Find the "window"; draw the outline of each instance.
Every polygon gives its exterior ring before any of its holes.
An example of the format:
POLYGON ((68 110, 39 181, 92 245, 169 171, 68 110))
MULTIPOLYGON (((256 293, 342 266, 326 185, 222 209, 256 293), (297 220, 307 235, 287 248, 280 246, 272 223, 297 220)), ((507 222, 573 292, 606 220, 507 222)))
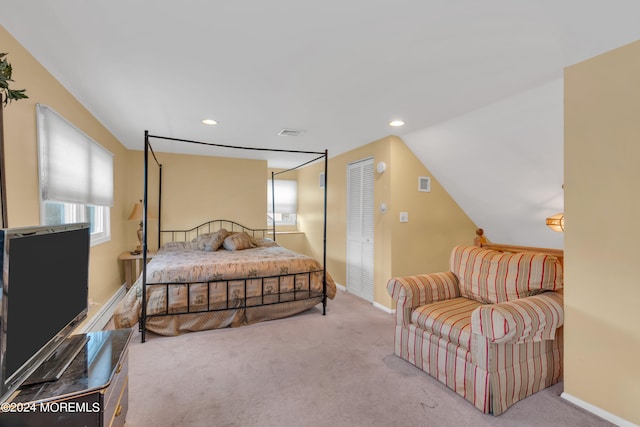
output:
POLYGON ((296 225, 297 205, 297 181, 293 180, 273 180, 275 195, 275 212, 273 203, 274 201, 272 187, 272 180, 267 180, 267 192, 268 196, 267 205, 267 224, 272 226, 274 217, 276 225, 296 225))
POLYGON ((90 224, 91 246, 106 242, 110 240, 110 208, 103 206, 96 206, 80 204, 49 201, 43 200, 42 205, 41 222, 46 225, 50 225, 80 222, 87 222, 90 224))
POLYGON ((110 208, 113 204, 113 155, 46 105, 37 104, 38 143, 41 207, 41 223, 47 225, 81 222, 89 222, 90 226, 92 246, 110 240, 110 208))

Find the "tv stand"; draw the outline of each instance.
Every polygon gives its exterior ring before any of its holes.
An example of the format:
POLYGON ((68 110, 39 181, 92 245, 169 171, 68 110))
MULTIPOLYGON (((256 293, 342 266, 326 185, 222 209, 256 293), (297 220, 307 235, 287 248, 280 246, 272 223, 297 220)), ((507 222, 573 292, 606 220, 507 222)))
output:
POLYGON ((85 426, 124 426, 128 405, 128 347, 132 333, 132 329, 119 329, 115 330, 99 331, 70 337, 69 345, 72 350, 60 350, 72 354, 74 346, 82 343, 79 350, 59 379, 30 385, 24 385, 6 401, 0 405, 0 426, 22 426, 39 427, 62 426, 66 427, 85 426))
POLYGON ((80 335, 73 335, 65 339, 47 359, 21 384, 20 388, 24 388, 31 385, 38 384, 51 381, 58 380, 67 368, 83 348, 90 337, 84 333, 80 335))

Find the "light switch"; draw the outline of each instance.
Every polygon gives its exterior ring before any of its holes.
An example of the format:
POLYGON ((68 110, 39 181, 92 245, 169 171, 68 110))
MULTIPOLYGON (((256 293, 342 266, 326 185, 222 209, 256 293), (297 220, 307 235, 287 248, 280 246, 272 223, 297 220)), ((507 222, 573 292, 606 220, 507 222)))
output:
POLYGON ((408 216, 408 212, 400 212, 400 221, 401 223, 405 223, 409 221, 408 216))

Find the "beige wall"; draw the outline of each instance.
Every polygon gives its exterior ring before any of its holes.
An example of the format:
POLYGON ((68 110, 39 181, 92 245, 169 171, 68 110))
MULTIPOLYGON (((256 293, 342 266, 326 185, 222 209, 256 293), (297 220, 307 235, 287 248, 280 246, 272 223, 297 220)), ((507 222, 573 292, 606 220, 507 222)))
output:
MULTIPOLYGON (((387 280, 395 276, 448 270, 449 256, 453 246, 459 244, 471 244, 475 235, 475 226, 430 173, 398 137, 390 136, 329 159, 327 189, 328 208, 327 221, 327 269, 338 283, 346 286, 347 167, 349 163, 372 157, 376 164, 383 160, 387 165, 386 173, 374 175, 374 222, 374 301, 391 309, 392 301, 386 289, 387 280), (431 176, 431 193, 418 192, 418 176, 431 176), (401 211, 409 212, 409 223, 399 223, 399 215, 401 211), (383 201, 389 209, 386 214, 381 214, 378 208, 383 201)), ((298 171, 299 183, 299 223, 307 238, 308 252, 317 257, 322 256, 322 191, 318 185, 318 175, 324 168, 324 164, 317 164, 298 171)))
MULTIPOLYGON (((252 228, 266 228, 266 215, 267 191, 266 182, 267 166, 266 161, 218 157, 163 153, 156 153, 156 157, 162 166, 162 229, 182 229, 194 227, 210 220, 219 219, 229 219, 252 228)), ((131 205, 143 196, 144 158, 143 152, 130 152, 130 167, 127 181, 138 184, 127 187, 127 196, 131 205)), ((149 159, 149 212, 157 216, 158 172, 154 162, 149 159)), ((157 245, 157 221, 149 220, 149 249, 154 249, 157 245)), ((130 223, 128 235, 130 244, 134 246, 136 225, 130 223)))
POLYGON ((640 424, 640 328, 640 280, 637 267, 640 256, 640 228, 636 225, 640 216, 640 199, 637 194, 640 183, 640 48, 639 41, 567 68, 565 72, 565 205, 567 223, 565 234, 565 360, 564 389, 566 393, 633 423, 640 424))
POLYGON ((452 247, 459 244, 472 244, 475 237, 476 226, 445 190, 439 182, 402 141, 396 138, 391 143, 391 160, 388 169, 391 173, 392 179, 391 205, 389 214, 392 226, 391 231, 393 238, 392 252, 393 260, 393 276, 399 276, 421 272, 433 272, 449 270, 449 257, 452 247), (418 179, 421 176, 431 177, 431 192, 418 192, 418 179), (399 223, 399 217, 401 211, 409 212, 409 223, 399 223))
MULTIPOLYGON (((327 187, 327 270, 339 284, 346 285, 346 273, 347 181, 347 165, 356 161, 372 157, 388 162, 389 154, 388 137, 338 156, 329 158, 326 183, 327 187)), ((324 169, 324 163, 318 163, 298 171, 299 183, 299 227, 306 234, 309 253, 318 258, 322 257, 323 243, 323 191, 319 186, 319 175, 324 169)), ((385 259, 378 254, 378 249, 385 247, 384 241, 389 237, 384 235, 385 229, 379 226, 380 217, 376 215, 376 226, 374 232, 374 261, 374 286, 377 294, 382 278, 388 275, 390 259, 385 259)), ((374 196, 376 207, 384 197, 383 192, 390 190, 380 186, 377 180, 381 177, 376 174, 375 191, 374 196)))
POLYGON ((13 68, 14 89, 27 89, 28 99, 12 102, 4 111, 4 133, 7 189, 8 221, 10 227, 34 225, 39 224, 38 167, 36 133, 36 104, 40 103, 48 105, 114 154, 114 188, 115 196, 114 205, 111 211, 111 241, 91 248, 89 295, 91 302, 89 317, 105 302, 112 296, 124 281, 118 266, 118 255, 126 249, 124 235, 125 231, 123 218, 128 214, 124 196, 126 187, 125 174, 127 151, 117 140, 6 31, 0 26, 0 44, 13 68))

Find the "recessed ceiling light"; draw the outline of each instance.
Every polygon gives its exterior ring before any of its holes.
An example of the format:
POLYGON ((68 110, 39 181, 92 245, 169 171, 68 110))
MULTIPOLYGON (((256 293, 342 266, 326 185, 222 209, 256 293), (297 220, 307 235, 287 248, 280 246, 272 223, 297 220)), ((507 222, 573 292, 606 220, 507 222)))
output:
POLYGON ((203 119, 202 122, 203 124, 208 125, 216 125, 219 123, 215 120, 211 119, 203 119))
POLYGON ((395 127, 403 126, 405 123, 403 121, 399 120, 394 120, 389 123, 390 126, 395 127))

